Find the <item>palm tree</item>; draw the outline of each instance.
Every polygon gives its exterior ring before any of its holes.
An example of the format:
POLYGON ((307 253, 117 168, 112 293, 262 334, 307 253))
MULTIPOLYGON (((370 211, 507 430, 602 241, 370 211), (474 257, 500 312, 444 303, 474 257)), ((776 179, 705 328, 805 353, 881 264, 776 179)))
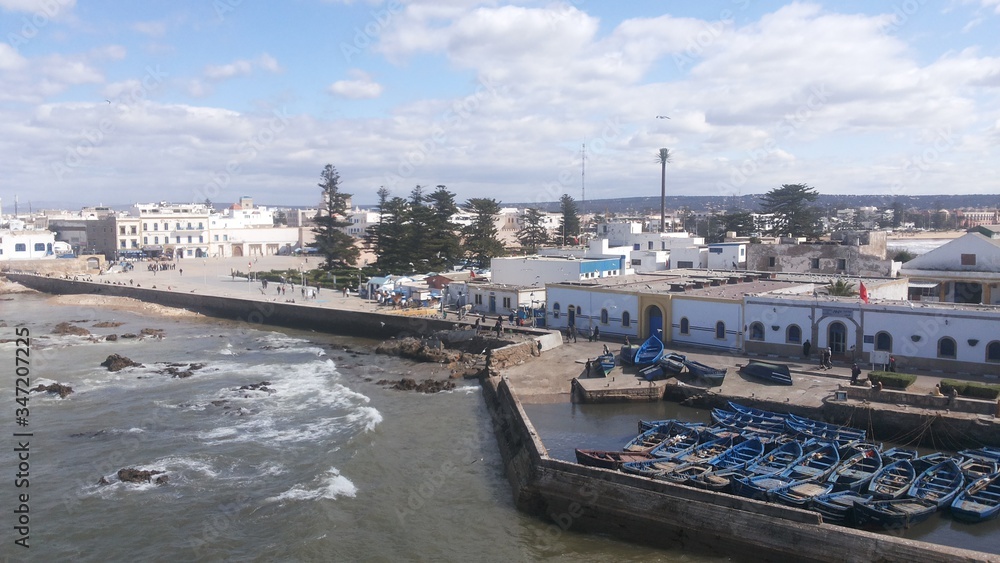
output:
POLYGON ((665 174, 666 164, 671 161, 671 154, 669 149, 665 148, 661 148, 658 152, 657 157, 661 165, 661 206, 660 229, 660 233, 664 232, 665 224, 665 174))
POLYGON ((826 286, 827 291, 829 296, 843 296, 847 297, 855 295, 858 293, 853 290, 854 284, 845 281, 841 279, 837 279, 836 281, 832 282, 826 286))

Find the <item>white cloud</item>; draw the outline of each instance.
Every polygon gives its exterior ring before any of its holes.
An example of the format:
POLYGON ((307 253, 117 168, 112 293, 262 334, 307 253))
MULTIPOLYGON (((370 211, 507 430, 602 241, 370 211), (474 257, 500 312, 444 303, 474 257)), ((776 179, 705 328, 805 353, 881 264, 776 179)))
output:
POLYGON ((142 22, 136 22, 131 25, 132 29, 138 32, 152 37, 159 38, 163 37, 167 31, 168 25, 166 21, 144 21, 142 22))
POLYGON ((0 0, 0 9, 8 11, 38 13, 50 18, 58 17, 58 15, 73 9, 76 3, 76 0, 53 0, 46 2, 40 2, 37 0, 0 0))
POLYGON ((362 71, 355 69, 348 72, 353 79, 336 81, 328 87, 328 92, 333 95, 338 97, 350 99, 373 99, 379 97, 382 92, 382 86, 371 79, 371 77, 362 71))
POLYGON ((251 62, 246 60, 238 60, 231 63, 223 65, 210 65, 206 67, 203 73, 205 77, 214 80, 222 80, 232 78, 238 76, 243 76, 248 75, 252 72, 253 66, 251 62))
POLYGON ((27 64, 27 60, 17 52, 18 51, 6 43, 0 43, 0 71, 16 71, 24 68, 27 64))

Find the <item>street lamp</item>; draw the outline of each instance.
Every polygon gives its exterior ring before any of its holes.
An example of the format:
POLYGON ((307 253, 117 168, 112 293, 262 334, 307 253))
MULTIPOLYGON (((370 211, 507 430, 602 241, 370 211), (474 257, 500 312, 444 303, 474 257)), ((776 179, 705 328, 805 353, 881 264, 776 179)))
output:
POLYGON ((535 317, 534 313, 535 297, 534 291, 529 294, 530 304, 530 319, 531 323, 530 325, 533 329, 535 326, 535 317))

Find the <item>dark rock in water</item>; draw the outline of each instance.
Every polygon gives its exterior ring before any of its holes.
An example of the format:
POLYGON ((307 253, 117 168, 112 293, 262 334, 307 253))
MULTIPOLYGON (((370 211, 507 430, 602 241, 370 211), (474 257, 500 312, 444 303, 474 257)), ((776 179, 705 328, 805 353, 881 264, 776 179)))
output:
POLYGON ((145 367, 141 364, 137 363, 126 357, 117 354, 113 354, 108 356, 106 360, 100 364, 102 366, 113 372, 122 370, 128 367, 145 367))
POLYGON ((102 476, 98 482, 97 485, 101 486, 110 485, 110 483, 107 479, 107 478, 102 476))
POLYGON ((117 341, 119 337, 115 334, 110 334, 105 337, 106 342, 107 341, 117 341))
POLYGON ((158 477, 157 477, 155 481, 155 484, 160 485, 160 486, 168 484, 169 477, 167 475, 163 475, 158 477))
POLYGON ((225 405, 229 402, 226 400, 215 400, 210 402, 213 406, 220 407, 225 405))
POLYGON ((120 481, 130 483, 149 483, 154 476, 163 474, 166 472, 154 470, 141 470, 133 468, 124 468, 119 470, 117 474, 120 481))
POLYGON ((407 337, 402 339, 385 341, 377 346, 375 352, 381 354, 394 355, 425 362, 448 363, 458 361, 461 356, 460 352, 445 348, 439 340, 425 341, 411 337, 407 337))
POLYGON ((273 393, 277 392, 272 388, 268 387, 271 383, 267 381, 261 381, 263 382, 252 384, 246 385, 239 387, 239 390, 243 390, 260 391, 269 393, 273 393))
POLYGON ((86 329, 71 324, 67 322, 61 322, 54 327, 53 334, 58 335, 66 335, 89 336, 91 333, 86 329))
POLYGON ((58 394, 60 398, 64 398, 70 394, 71 394, 75 391, 70 386, 56 383, 46 386, 41 384, 31 390, 31 392, 46 392, 54 394, 58 394))
POLYGON ((133 339, 138 338, 138 335, 137 335, 133 333, 125 333, 120 336, 120 338, 125 339, 133 339))
POLYGON ((95 328, 115 328, 124 324, 124 323, 120 322, 108 321, 103 321, 91 325, 95 328))
POLYGON ((396 382, 388 380, 380 380, 376 384, 388 386, 396 390, 411 391, 423 393, 435 393, 443 391, 452 390, 456 388, 455 383, 449 380, 439 380, 427 379, 422 382, 418 382, 411 378, 403 378, 396 382))
POLYGON ((144 328, 140 330, 140 336, 149 336, 159 338, 164 338, 164 330, 162 329, 144 328))

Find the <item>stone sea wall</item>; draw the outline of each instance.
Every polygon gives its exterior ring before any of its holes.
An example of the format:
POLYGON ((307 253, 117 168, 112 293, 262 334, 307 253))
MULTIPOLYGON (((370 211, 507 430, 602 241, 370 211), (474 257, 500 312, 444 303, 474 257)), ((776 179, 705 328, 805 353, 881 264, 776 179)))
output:
POLYGON ((697 489, 622 473, 551 459, 505 377, 482 378, 482 388, 516 507, 523 511, 551 521, 550 533, 540 539, 543 549, 548 541, 556 549, 559 535, 565 530, 601 533, 653 545, 699 549, 744 560, 859 562, 964 562, 996 560, 995 556, 822 523, 819 514, 697 489))

